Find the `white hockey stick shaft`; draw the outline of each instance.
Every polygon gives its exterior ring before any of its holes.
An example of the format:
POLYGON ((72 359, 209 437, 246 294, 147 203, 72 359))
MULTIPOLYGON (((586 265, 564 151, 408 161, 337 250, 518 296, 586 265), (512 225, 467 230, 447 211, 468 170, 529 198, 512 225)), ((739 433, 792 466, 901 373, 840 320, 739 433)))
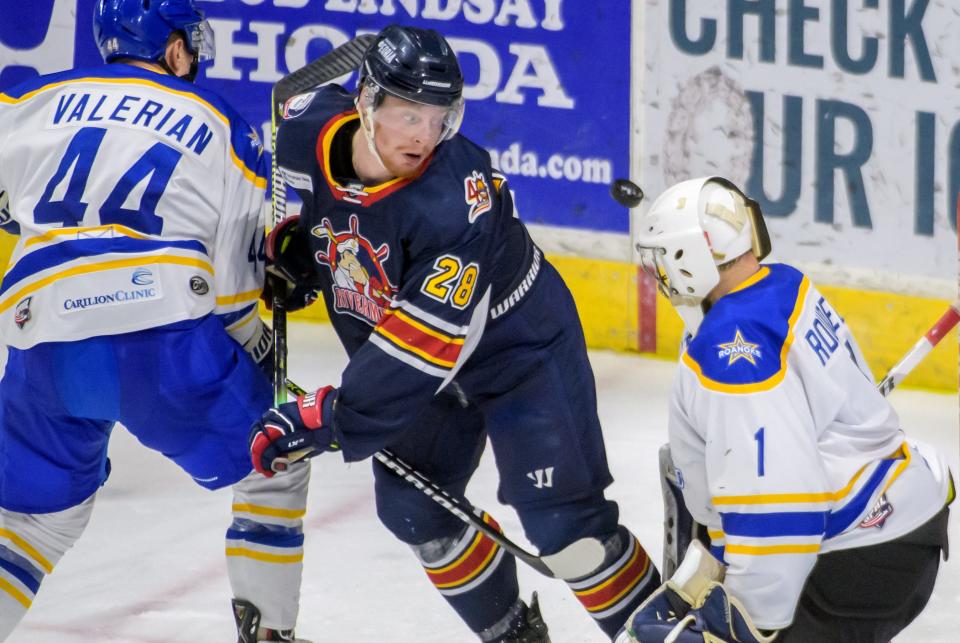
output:
POLYGON ((889 371, 879 384, 878 389, 885 396, 903 381, 906 377, 960 321, 960 300, 952 303, 947 310, 915 344, 889 371))

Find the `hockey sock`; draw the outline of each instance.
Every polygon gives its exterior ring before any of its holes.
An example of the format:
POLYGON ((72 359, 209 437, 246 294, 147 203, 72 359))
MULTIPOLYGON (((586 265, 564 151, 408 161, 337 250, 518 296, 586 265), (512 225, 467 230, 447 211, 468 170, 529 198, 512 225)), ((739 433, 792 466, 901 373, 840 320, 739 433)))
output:
POLYGON ((619 526, 617 532, 604 543, 608 553, 600 569, 581 579, 567 582, 575 595, 605 633, 612 638, 620 628, 627 617, 647 596, 658 588, 661 582, 658 571, 637 539, 624 526, 619 526))
MULTIPOLYGON (((468 527, 459 535, 452 538, 443 538, 427 542, 413 547, 431 581, 470 629, 478 634, 495 626, 513 609, 517 606, 519 593, 516 575, 516 560, 497 544, 472 527, 468 527)), ((498 529, 499 525, 487 514, 483 513, 483 520, 498 529)))

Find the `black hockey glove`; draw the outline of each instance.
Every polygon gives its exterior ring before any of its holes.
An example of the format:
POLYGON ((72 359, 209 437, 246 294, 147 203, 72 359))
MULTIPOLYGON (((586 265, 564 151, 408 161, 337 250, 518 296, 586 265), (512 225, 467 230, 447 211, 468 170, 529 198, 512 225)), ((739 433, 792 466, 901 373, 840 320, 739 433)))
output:
POLYGON ((336 397, 336 390, 329 385, 311 393, 300 396, 293 402, 289 402, 267 410, 260 419, 252 426, 249 437, 249 449, 254 469, 267 477, 272 477, 275 472, 283 471, 292 463, 291 454, 304 450, 308 450, 301 460, 338 448, 334 444, 332 428, 329 423, 336 397))
POLYGON ((291 312, 307 307, 317 299, 317 292, 321 285, 306 232, 299 229, 299 215, 285 219, 272 229, 266 240, 265 249, 267 260, 267 278, 262 297, 266 303, 268 309, 272 308, 274 294, 280 294, 287 310, 291 312))

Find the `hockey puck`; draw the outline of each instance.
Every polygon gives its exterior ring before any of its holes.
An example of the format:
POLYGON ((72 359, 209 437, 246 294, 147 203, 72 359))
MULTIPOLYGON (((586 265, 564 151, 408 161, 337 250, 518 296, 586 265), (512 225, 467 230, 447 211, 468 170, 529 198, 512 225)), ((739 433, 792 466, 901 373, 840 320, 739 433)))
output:
POLYGON ((643 201, 644 194, 641 188, 628 179, 617 179, 611 184, 610 191, 611 195, 615 201, 628 208, 635 208, 643 201))

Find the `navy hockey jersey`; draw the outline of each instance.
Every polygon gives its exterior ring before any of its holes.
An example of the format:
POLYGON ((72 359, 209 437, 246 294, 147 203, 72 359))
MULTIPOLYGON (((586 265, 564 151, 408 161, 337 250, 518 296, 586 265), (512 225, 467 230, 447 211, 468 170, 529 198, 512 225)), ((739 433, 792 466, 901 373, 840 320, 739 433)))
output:
POLYGON ((487 392, 481 384, 468 385, 471 366, 489 355, 507 356, 525 349, 490 337, 489 328, 510 316, 537 279, 554 279, 563 287, 555 272, 543 276, 544 259, 515 215, 504 177, 492 169, 488 153, 460 135, 438 146, 416 177, 367 186, 335 175, 333 157, 337 145, 359 125, 351 94, 333 85, 290 99, 284 108, 277 141, 278 171, 304 202, 300 227, 308 233, 330 318, 351 359, 342 377, 333 424, 347 460, 363 459, 390 442, 453 377, 481 399, 487 392))

